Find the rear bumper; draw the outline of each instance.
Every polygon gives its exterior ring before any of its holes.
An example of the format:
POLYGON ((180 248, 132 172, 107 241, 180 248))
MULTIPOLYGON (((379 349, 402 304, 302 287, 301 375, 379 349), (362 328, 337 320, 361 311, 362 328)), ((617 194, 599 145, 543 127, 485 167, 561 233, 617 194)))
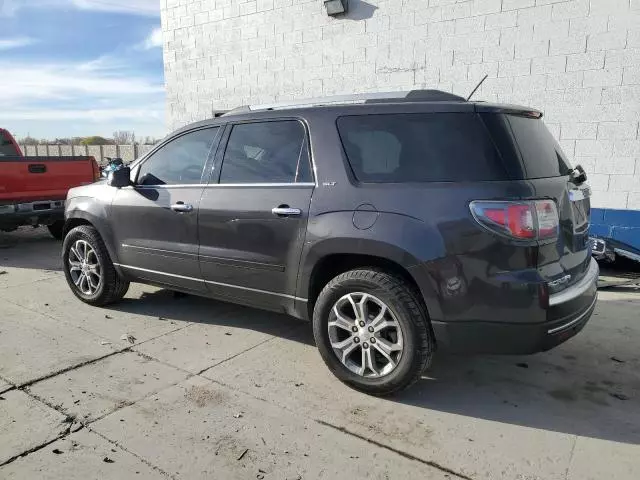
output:
POLYGON ((598 265, 592 259, 588 272, 578 283, 557 294, 550 296, 550 306, 547 312, 547 321, 531 324, 482 321, 454 322, 433 321, 432 323, 438 346, 446 350, 461 353, 512 354, 529 354, 548 350, 566 341, 578 333, 588 321, 596 307, 597 293, 598 265))
POLYGON ((0 229, 9 229, 25 225, 36 225, 41 224, 48 225, 60 220, 64 220, 65 200, 43 200, 33 202, 12 204, 8 205, 0 205, 0 229))

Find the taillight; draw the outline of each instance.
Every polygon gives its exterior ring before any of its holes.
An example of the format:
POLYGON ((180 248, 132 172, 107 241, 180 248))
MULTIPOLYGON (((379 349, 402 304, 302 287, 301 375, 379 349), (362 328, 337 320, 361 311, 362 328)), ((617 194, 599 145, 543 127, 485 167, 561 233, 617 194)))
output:
POLYGON ((557 208, 555 202, 548 200, 535 201, 537 224, 538 228, 538 238, 543 239, 554 238, 558 235, 559 220, 557 208))
POLYGON ((93 181, 95 182, 99 180, 100 180, 101 176, 100 174, 100 170, 97 163, 93 157, 90 157, 91 165, 92 163, 93 181))
POLYGON ((478 223, 491 231, 519 240, 551 239, 556 237, 558 232, 559 220, 556 204, 551 200, 536 200, 534 201, 473 201, 470 205, 471 212, 478 223))

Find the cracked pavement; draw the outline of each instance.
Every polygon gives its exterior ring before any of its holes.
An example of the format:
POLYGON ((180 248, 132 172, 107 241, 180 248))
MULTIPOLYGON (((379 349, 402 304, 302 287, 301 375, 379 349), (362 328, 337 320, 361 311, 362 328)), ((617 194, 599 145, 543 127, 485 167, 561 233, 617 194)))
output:
POLYGON ((0 479, 242 478, 277 479, 358 478, 391 479, 635 479, 640 478, 640 320, 640 291, 632 289, 602 290, 596 313, 580 335, 554 350, 527 357, 467 356, 438 355, 432 368, 414 388, 395 397, 382 399, 355 392, 338 382, 324 366, 314 346, 310 326, 289 317, 191 296, 176 296, 169 291, 134 283, 123 303, 106 308, 89 307, 73 297, 58 266, 60 244, 50 239, 45 229, 28 229, 0 235, 0 292, 0 479), (125 335, 136 338, 131 345, 125 335))

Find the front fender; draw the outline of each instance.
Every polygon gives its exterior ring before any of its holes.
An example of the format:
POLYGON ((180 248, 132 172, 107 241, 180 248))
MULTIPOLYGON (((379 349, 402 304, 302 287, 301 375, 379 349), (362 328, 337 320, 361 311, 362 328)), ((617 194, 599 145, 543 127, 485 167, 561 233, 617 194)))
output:
POLYGON ((65 234, 79 219, 89 223, 97 230, 103 240, 113 263, 118 263, 117 250, 115 247, 115 241, 113 233, 108 220, 108 214, 107 207, 100 199, 92 197, 79 197, 67 198, 65 210, 65 234))

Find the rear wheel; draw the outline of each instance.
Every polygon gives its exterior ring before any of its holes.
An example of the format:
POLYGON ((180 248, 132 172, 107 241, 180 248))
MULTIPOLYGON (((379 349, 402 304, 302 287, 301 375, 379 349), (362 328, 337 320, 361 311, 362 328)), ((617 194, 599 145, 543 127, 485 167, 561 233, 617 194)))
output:
POLYGON ((52 224, 48 225, 47 227, 51 235, 57 240, 62 240, 63 238, 64 225, 64 221, 60 220, 61 221, 57 221, 52 224))
POLYGON ((114 267, 102 238, 92 226, 82 225, 70 230, 63 241, 63 267, 66 279, 73 293, 82 301, 92 305, 101 306, 116 302, 123 298, 129 287, 129 282, 118 274, 114 267))
POLYGON ((314 307, 313 322, 314 337, 322 357, 329 368, 340 380, 358 390, 375 395, 388 395, 408 387, 420 378, 421 374, 431 363, 435 345, 425 310, 411 286, 402 279, 382 271, 362 269, 349 271, 336 277, 322 290, 314 307))

